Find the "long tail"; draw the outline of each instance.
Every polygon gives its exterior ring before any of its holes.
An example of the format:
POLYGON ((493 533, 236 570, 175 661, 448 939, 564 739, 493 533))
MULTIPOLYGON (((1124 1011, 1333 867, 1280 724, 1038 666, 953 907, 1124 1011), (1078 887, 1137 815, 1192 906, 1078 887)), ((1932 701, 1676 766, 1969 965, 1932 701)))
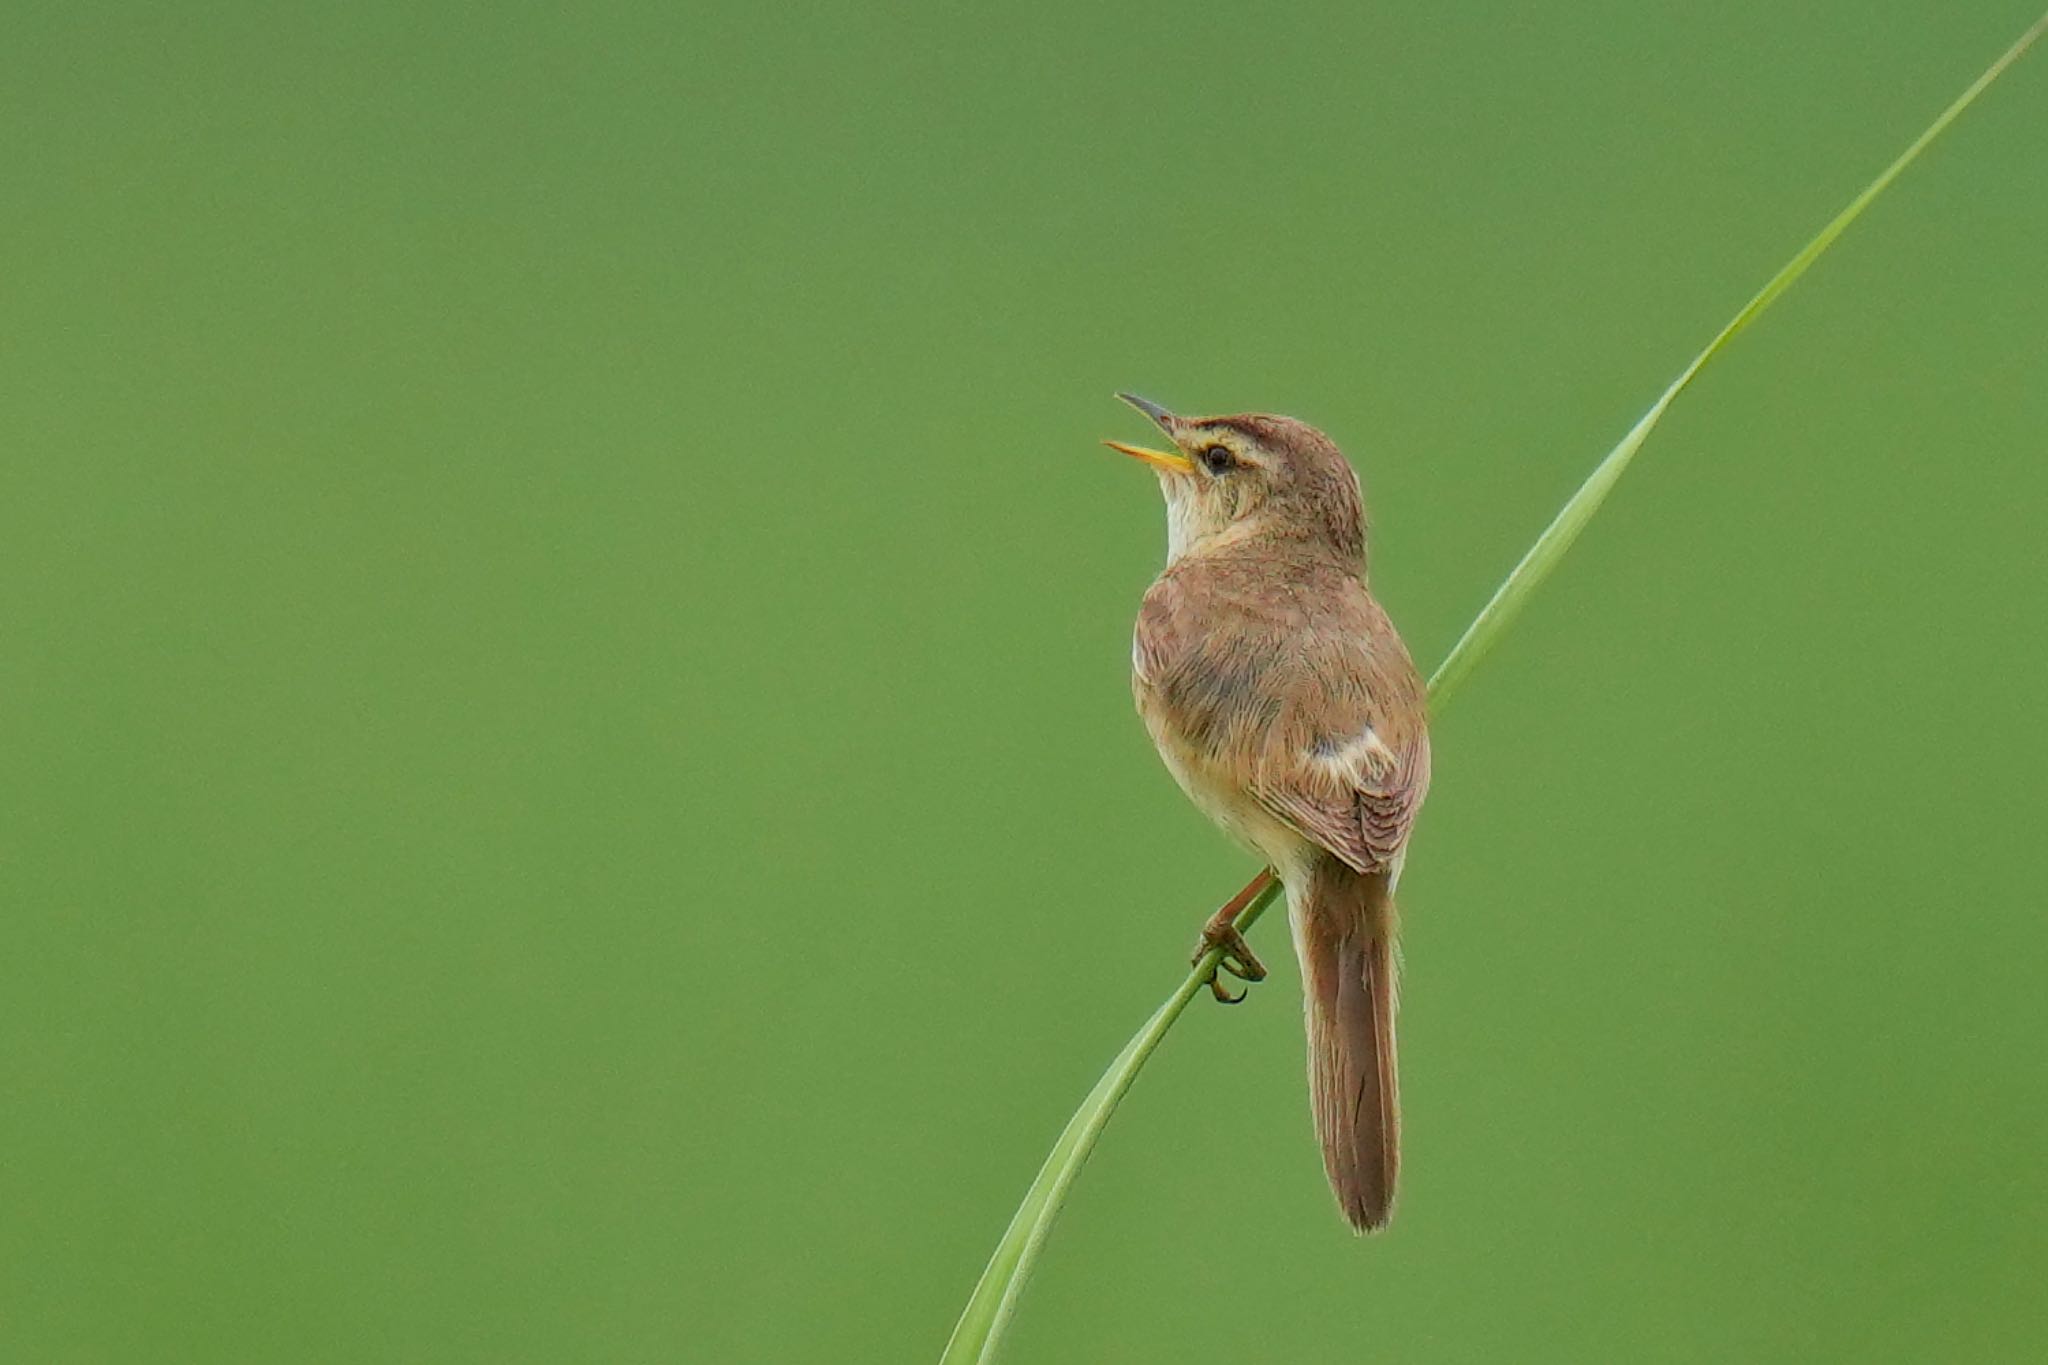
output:
POLYGON ((1399 1153, 1395 1020, 1394 907, 1388 874, 1361 875, 1332 858, 1324 858, 1292 897, 1291 916, 1304 979, 1309 1081, 1315 1127, 1322 1147, 1327 1174, 1343 1215, 1358 1232, 1372 1232, 1388 1224, 1394 1196, 1399 1153))

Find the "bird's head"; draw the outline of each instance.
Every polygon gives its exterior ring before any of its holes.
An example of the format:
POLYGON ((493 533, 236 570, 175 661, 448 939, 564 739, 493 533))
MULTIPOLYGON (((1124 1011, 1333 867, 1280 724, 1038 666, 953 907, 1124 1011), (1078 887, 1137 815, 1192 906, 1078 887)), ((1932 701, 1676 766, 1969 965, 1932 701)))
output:
POLYGON ((1104 443, 1155 468, 1169 514, 1169 561, 1247 539, 1269 537, 1305 542, 1353 562, 1363 562, 1365 517, 1358 475, 1332 441, 1317 429, 1291 417, 1265 414, 1183 417, 1134 394, 1117 395, 1153 420, 1173 443, 1170 453, 1110 440, 1104 443))

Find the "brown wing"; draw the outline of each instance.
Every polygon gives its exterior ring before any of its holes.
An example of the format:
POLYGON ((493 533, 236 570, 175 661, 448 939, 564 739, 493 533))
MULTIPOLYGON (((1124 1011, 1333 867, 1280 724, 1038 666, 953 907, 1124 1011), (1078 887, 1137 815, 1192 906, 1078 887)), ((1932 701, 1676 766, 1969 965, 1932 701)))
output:
POLYGON ((1425 687, 1385 614, 1361 587, 1294 640, 1287 665, 1268 672, 1278 705, 1253 764, 1252 791, 1271 811, 1360 873, 1379 872, 1398 862, 1431 777, 1425 687))

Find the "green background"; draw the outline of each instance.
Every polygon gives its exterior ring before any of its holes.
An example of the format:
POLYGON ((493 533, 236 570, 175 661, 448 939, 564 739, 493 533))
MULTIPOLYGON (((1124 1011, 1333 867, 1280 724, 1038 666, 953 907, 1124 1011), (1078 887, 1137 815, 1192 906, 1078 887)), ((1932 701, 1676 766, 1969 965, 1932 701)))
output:
MULTIPOLYGON (((1109 395, 1127 386, 1189 411, 1284 410, 1323 424, 1362 465, 1376 508, 1376 584, 1421 660, 1433 663, 1578 479, 1715 327, 2033 17, 2029 3, 1773 4, 1712 6, 669 5, 15 6, 0 64, 0 633, 0 1358, 22 1361, 929 1361, 1072 1104, 1177 976, 1198 921, 1252 866, 1184 804, 1129 711, 1126 631, 1164 536, 1151 478, 1093 443, 1148 430, 1109 395)), ((1334 1216, 1307 1126, 1294 972, 1277 917, 1256 936, 1277 974, 1243 1009, 1191 1011, 1110 1128, 1021 1307, 1013 1361, 2024 1360, 2048 1337, 2048 850, 2040 826, 2048 400, 2048 54, 2036 54, 1686 399, 1574 556, 1448 714, 1406 888, 1405 1198, 1389 1236, 1356 1242, 1334 1216)))

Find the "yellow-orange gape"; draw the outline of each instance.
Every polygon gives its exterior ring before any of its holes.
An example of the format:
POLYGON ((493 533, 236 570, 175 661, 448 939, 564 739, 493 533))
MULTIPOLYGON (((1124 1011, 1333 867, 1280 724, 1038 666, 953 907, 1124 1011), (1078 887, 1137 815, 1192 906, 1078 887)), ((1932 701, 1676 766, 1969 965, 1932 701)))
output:
MULTIPOLYGON (((1220 826, 1267 862, 1283 883, 1304 984, 1311 1107, 1329 1178, 1344 1217, 1361 1232, 1384 1227, 1391 1213, 1399 1161, 1394 888, 1430 775, 1426 688, 1399 636, 1368 590, 1365 508, 1356 472, 1325 434, 1295 419, 1270 415, 1180 417, 1146 400, 1120 395, 1154 420, 1172 441, 1172 452, 1109 443, 1155 468, 1167 507, 1167 565, 1144 596, 1133 639, 1133 687, 1139 711, 1167 767, 1192 800, 1220 826)), ((1196 957, 1220 945, 1226 970, 1252 981, 1266 973, 1224 912, 1206 926, 1196 957)))

